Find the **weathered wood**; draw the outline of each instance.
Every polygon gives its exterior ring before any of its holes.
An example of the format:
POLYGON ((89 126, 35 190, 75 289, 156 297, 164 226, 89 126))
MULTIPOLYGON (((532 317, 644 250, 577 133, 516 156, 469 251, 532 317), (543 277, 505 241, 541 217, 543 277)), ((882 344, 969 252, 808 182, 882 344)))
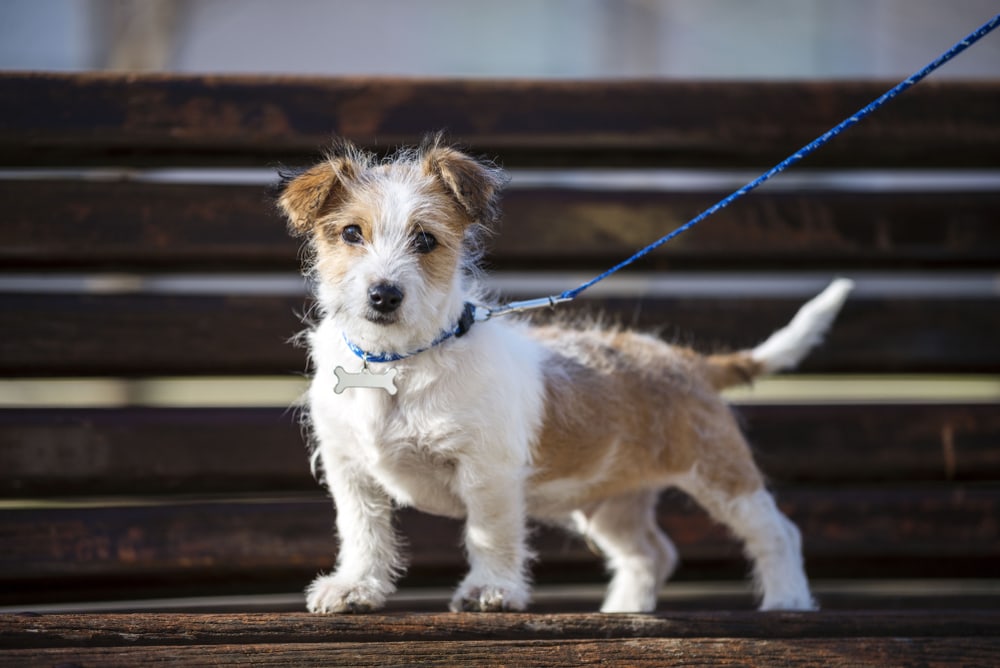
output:
POLYGON ((117 181, 47 180, 30 181, 0 181, 0 199, 8 204, 10 214, 0 232, 0 261, 9 269, 56 267, 62 269, 97 268, 159 270, 173 271, 195 268, 205 270, 278 268, 297 271, 299 242, 290 237, 265 186, 201 185, 117 181))
MULTIPOLYGON (((316 491, 317 483, 309 472, 302 432, 293 410, 278 408, 129 408, 121 409, 0 409, 0 497, 60 496, 130 494, 141 488, 145 494, 316 491)), ((1000 479, 1000 410, 993 404, 880 404, 747 405, 737 408, 761 466, 775 482, 844 483, 867 481, 987 481, 1000 479)))
MULTIPOLYGON (((6 222, 0 229, 0 268, 19 270, 37 268, 168 271, 185 270, 298 270, 300 243, 288 236, 263 186, 178 184, 118 181, 0 181, 0 201, 6 202, 6 222)), ((714 215, 711 223, 674 241, 643 263, 647 269, 825 268, 902 268, 996 266, 1000 259, 1000 232, 994 223, 1000 204, 1000 192, 899 193, 806 191, 802 192, 760 192, 714 215)), ((493 240, 487 263, 495 269, 555 269, 602 270, 691 218, 724 196, 725 192, 697 193, 587 190, 550 188, 511 189, 505 192, 502 230, 493 240)))
POLYGON ((806 405, 751 405, 738 408, 759 464, 776 482, 833 483, 840 482, 925 480, 930 481, 991 481, 1000 479, 1000 410, 996 404, 967 405, 945 404, 879 404, 854 405, 834 404, 806 405))
MULTIPOLYGON (((945 192, 903 193, 807 191, 790 192, 760 191, 712 215, 711 221, 675 239, 642 262, 647 269, 749 269, 832 268, 840 272, 856 268, 898 269, 907 267, 996 266, 1000 237, 995 221, 1000 204, 1000 193, 945 192)), ((543 188, 509 191, 504 198, 504 220, 490 259, 499 268, 559 267, 603 270, 681 225, 726 196, 728 191, 694 193, 584 190, 543 188)))
POLYGON ((861 665, 993 667, 1000 649, 1000 638, 957 638, 747 639, 713 638, 648 638, 621 640, 475 641, 447 641, 380 643, 242 644, 174 647, 108 648, 99 647, 18 649, 5 652, 6 658, 18 665, 72 665, 133 666, 153 663, 246 664, 274 666, 335 665, 370 666, 397 665, 457 666, 462 665, 493 666, 527 665, 540 666, 575 666, 595 664, 616 666, 713 665, 769 666, 780 665, 813 666, 820 668, 854 667, 861 665))
POLYGON ((186 374, 301 373, 306 367, 305 353, 288 342, 303 327, 298 314, 307 312, 306 297, 227 295, 186 296, 149 294, 127 295, 90 295, 10 294, 0 296, 0 330, 6 333, 0 341, 0 373, 11 375, 113 375, 186 374))
POLYGON ((813 613, 716 611, 635 615, 505 613, 483 614, 415 613, 352 615, 312 615, 304 613, 212 614, 165 614, 161 613, 93 614, 0 615, 0 648, 20 648, 92 646, 125 647, 180 645, 217 645, 238 641, 257 644, 314 643, 514 640, 518 641, 650 638, 774 638, 945 637, 985 638, 1000 636, 1000 612, 995 610, 870 612, 853 610, 813 613))
MULTIPOLYGON (((303 587, 317 570, 329 568, 335 553, 332 504, 324 499, 204 501, 171 501, 161 504, 127 504, 11 509, 0 511, 0 571, 6 591, 0 601, 58 600, 63 587, 99 585, 107 591, 182 583, 209 592, 223 590, 234 582, 298 582, 303 587)), ((959 486, 942 489, 909 487, 779 489, 778 502, 803 531, 805 555, 812 577, 908 576, 921 575, 995 577, 1000 541, 994 520, 1000 508, 1000 488, 959 486)), ((660 505, 660 522, 679 546, 683 564, 681 576, 725 573, 737 577, 746 570, 737 544, 690 502, 669 494, 660 505)), ((460 522, 403 511, 399 527, 407 538, 414 576, 456 579, 465 568, 460 522)), ((600 578, 599 560, 579 541, 554 530, 541 530, 532 538, 541 558, 536 570, 540 578, 600 578)))
POLYGON ((142 489, 143 494, 314 491, 319 488, 311 473, 301 428, 295 411, 289 408, 56 409, 0 409, 0 469, 6 472, 0 483, 0 497, 130 494, 142 489))
MULTIPOLYGON (((305 370, 305 353, 287 342, 303 326, 298 315, 308 311, 306 297, 265 295, 92 294, 8 294, 0 294, 0 374, 13 376, 222 374, 271 373, 284 375, 305 370)), ((991 373, 1000 370, 1000 347, 996 346, 995 332, 1000 331, 1000 312, 994 299, 899 299, 851 299, 841 313, 824 346, 810 354, 799 368, 811 372, 950 372, 991 373)), ((694 344, 700 350, 734 349, 756 345, 792 317, 804 298, 638 297, 588 297, 560 307, 560 313, 604 313, 610 322, 660 331, 668 340, 694 344)))
MULTIPOLYGON (((335 133, 381 147, 413 142, 429 130, 445 128, 478 150, 499 155, 508 164, 582 164, 593 161, 685 165, 771 165, 883 93, 888 82, 739 82, 426 80, 377 78, 325 79, 291 77, 11 73, 0 77, 0 162, 6 165, 216 163, 264 164, 277 159, 299 160, 316 152, 335 133)), ((995 166, 1000 155, 1000 133, 994 120, 1000 104, 1000 85, 992 82, 929 82, 914 88, 810 158, 809 165, 995 166)))

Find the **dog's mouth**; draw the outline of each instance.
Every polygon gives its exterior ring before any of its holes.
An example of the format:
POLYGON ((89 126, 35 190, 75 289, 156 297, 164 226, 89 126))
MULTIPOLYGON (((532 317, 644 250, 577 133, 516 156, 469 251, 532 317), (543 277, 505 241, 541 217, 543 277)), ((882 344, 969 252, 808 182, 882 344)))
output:
POLYGON ((385 313, 377 311, 373 309, 368 309, 365 314, 365 319, 371 323, 383 326, 393 325, 398 322, 400 318, 398 312, 393 312, 385 313))

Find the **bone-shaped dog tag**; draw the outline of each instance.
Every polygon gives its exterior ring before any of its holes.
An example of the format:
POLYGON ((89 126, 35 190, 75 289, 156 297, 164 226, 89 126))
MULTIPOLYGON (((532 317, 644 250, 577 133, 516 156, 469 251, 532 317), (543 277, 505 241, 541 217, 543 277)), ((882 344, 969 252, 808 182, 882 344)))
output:
POLYGON ((334 369, 338 382, 334 389, 335 393, 340 394, 346 389, 353 388, 368 388, 383 389, 391 395, 397 394, 397 389, 394 383, 394 379, 398 372, 396 368, 389 368, 383 373, 374 373, 366 366, 359 372, 350 372, 339 366, 334 369))

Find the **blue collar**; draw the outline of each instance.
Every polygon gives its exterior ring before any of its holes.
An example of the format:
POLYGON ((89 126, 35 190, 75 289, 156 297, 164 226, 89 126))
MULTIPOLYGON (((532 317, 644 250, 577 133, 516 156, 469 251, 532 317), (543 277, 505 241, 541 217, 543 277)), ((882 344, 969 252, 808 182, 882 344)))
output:
POLYGON ((453 337, 460 338, 468 332, 475 320, 475 306, 471 303, 465 302, 462 314, 454 328, 444 331, 426 347, 406 353, 398 353, 384 352, 376 354, 364 350, 349 340, 346 333, 343 334, 345 343, 352 352, 366 363, 385 363, 399 361, 416 355, 436 346, 453 337))

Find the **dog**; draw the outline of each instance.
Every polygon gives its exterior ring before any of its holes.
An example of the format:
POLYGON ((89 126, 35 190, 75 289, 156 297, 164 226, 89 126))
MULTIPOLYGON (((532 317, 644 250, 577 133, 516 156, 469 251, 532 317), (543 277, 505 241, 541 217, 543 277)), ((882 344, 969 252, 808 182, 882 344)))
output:
POLYGON ((680 488, 740 539, 751 563, 761 610, 815 608, 804 570, 799 530, 778 510, 737 423, 718 391, 797 364, 822 338, 852 288, 849 279, 839 279, 802 308, 788 325, 751 350, 706 356, 643 333, 595 326, 536 325, 514 317, 475 320, 476 309, 491 302, 478 269, 484 239, 500 218, 499 198, 508 178, 500 167, 448 145, 439 135, 382 159, 339 139, 322 162, 281 182, 277 203, 294 235, 306 238, 306 274, 316 287, 317 321, 305 334, 315 372, 305 399, 314 470, 320 469, 335 504, 339 549, 334 572, 319 575, 306 591, 308 610, 321 613, 367 612, 382 608, 407 564, 392 522, 393 509, 405 506, 465 521, 464 542, 470 568, 449 602, 451 611, 525 610, 530 600, 528 519, 575 529, 604 554, 612 577, 601 610, 609 613, 654 611, 660 588, 677 566, 678 552, 655 520, 655 504, 663 488, 680 488))

